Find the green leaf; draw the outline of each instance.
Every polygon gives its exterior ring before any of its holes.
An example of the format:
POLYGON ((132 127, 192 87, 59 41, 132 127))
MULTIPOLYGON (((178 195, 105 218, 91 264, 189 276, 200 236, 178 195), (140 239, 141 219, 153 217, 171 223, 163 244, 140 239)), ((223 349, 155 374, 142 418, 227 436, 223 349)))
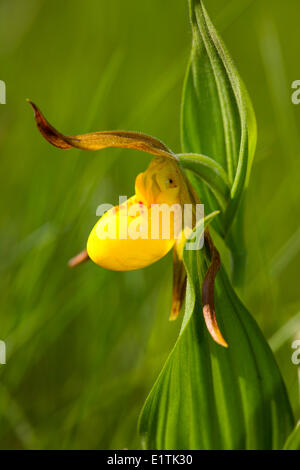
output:
POLYGON ((146 449, 281 449, 293 426, 293 418, 285 387, 280 372, 270 349, 256 323, 234 292, 223 268, 217 276, 215 290, 215 304, 218 322, 229 346, 227 350, 214 342, 208 333, 203 319, 201 297, 201 284, 209 262, 204 251, 184 251, 184 259, 188 276, 187 296, 183 326, 176 343, 167 360, 144 406, 140 419, 139 428, 146 449))
MULTIPOLYGON (((224 269, 219 270, 215 283, 215 309, 220 329, 229 346, 227 350, 214 342, 209 334, 205 325, 201 295, 203 280, 211 260, 206 247, 203 251, 184 251, 184 261, 188 278, 185 312, 179 336, 145 404, 140 417, 139 428, 145 448, 151 449, 281 449, 293 427, 293 416, 284 383, 272 352, 255 321, 235 293, 224 269)), ((236 257, 242 258, 242 214, 239 210, 249 178, 256 141, 256 125, 253 110, 245 88, 223 44, 215 30, 205 10, 201 0, 190 0, 193 35, 193 45, 191 61, 186 79, 182 112, 182 137, 184 154, 179 156, 182 167, 186 169, 208 212, 223 208, 223 214, 211 221, 230 246, 236 257)))
MULTIPOLYGON (((233 233, 228 244, 241 243, 240 230, 241 223, 232 226, 249 179, 256 143, 257 135, 255 115, 247 91, 229 54, 207 13, 201 0, 189 0, 193 38, 191 57, 185 81, 183 97, 181 123, 183 153, 196 153, 206 155, 217 162, 227 174, 230 190, 226 196, 226 208, 222 207, 219 200, 212 192, 212 186, 201 183, 192 175, 191 180, 198 192, 209 213, 219 208, 224 211, 224 215, 212 224, 222 237, 226 238, 231 230, 238 233, 233 233)), ((206 184, 207 179, 201 177, 206 184)))
POLYGON ((226 172, 224 170, 216 161, 206 156, 197 154, 178 154, 182 168, 193 171, 195 173, 205 181, 218 200, 220 205, 223 210, 226 206, 226 203, 230 190, 229 184, 226 172))
POLYGON ((300 423, 299 421, 295 428, 290 435, 287 440, 284 446, 284 450, 300 450, 300 423))

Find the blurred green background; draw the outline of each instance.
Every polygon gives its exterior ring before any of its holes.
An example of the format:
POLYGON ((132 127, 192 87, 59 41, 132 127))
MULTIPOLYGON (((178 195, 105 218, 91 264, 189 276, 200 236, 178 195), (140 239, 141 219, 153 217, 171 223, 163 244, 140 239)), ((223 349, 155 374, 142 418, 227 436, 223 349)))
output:
MULTIPOLYGON (((182 86, 191 43, 187 3, 183 0, 87 0, 83 2, 76 0, 0 0, 0 78, 7 84, 7 105, 0 105, 1 200, 0 265, 1 287, 0 337, 7 345, 7 365, 0 365, 0 448, 85 449, 140 448, 136 427, 140 409, 176 338, 181 323, 168 323, 171 295, 171 256, 144 270, 126 273, 108 272, 90 263, 73 270, 66 268, 68 259, 84 248, 87 237, 96 220, 96 206, 103 202, 117 203, 119 194, 133 195, 135 176, 147 166, 151 157, 134 151, 111 149, 100 152, 62 151, 54 148, 42 139, 35 127, 32 111, 24 100, 29 97, 39 105, 51 123, 68 135, 96 130, 120 129, 137 130, 157 136, 175 151, 180 152, 180 106, 182 86)), ((300 338, 300 299, 299 292, 300 230, 299 226, 300 108, 291 103, 291 83, 300 77, 299 45, 300 41, 299 21, 300 5, 298 0, 209 0, 206 4, 248 87, 258 117, 259 141, 247 200, 246 235, 248 252, 247 281, 240 295, 270 341, 284 376, 295 412, 299 416, 297 368, 291 361, 293 339, 300 338)))

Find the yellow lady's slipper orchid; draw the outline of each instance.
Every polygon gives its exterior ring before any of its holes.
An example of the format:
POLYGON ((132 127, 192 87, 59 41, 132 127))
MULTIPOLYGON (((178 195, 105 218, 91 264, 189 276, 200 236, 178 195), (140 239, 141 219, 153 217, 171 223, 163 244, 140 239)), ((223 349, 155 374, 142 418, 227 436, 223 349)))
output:
POLYGON ((135 195, 125 203, 110 210, 101 217, 92 230, 89 236, 87 244, 87 252, 92 261, 100 266, 111 270, 122 271, 135 270, 148 266, 163 257, 171 250, 175 243, 175 239, 172 235, 166 239, 162 239, 162 226, 158 227, 159 233, 159 238, 155 239, 151 238, 151 231, 152 227, 151 218, 151 209, 148 211, 146 206, 139 202, 135 195), (130 209, 136 206, 135 215, 130 215, 130 209))
MULTIPOLYGON (((164 256, 173 248, 173 295, 170 319, 175 319, 179 314, 185 294, 186 273, 182 257, 182 252, 187 228, 190 232, 195 224, 195 205, 201 202, 179 165, 177 156, 170 151, 162 142, 150 136, 135 132, 120 131, 98 132, 68 137, 62 134, 49 124, 35 104, 28 100, 34 109, 36 122, 39 130, 48 142, 61 149, 69 149, 73 147, 85 150, 98 150, 109 147, 118 147, 131 148, 147 152, 155 156, 146 171, 138 175, 135 182, 135 195, 125 202, 109 210, 101 217, 92 230, 87 241, 87 249, 72 259, 68 264, 72 267, 90 259, 103 268, 119 271, 123 271, 139 269, 150 265, 164 256), (192 209, 192 216, 189 225, 183 216, 183 208, 187 203, 192 209), (169 218, 166 232, 164 210, 169 218)), ((214 340, 223 346, 227 346, 218 326, 214 309, 214 280, 220 265, 220 260, 207 229, 205 233, 205 242, 211 257, 211 265, 204 279, 202 289, 203 311, 206 324, 214 340)))

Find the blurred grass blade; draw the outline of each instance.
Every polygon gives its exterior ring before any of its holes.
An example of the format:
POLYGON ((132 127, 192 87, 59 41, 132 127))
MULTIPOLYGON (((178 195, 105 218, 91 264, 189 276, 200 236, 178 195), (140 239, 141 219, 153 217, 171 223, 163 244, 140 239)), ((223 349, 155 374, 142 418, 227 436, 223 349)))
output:
POLYGON ((300 330, 300 312, 292 317, 277 330, 269 340, 270 346, 274 352, 278 351, 287 341, 292 339, 300 330))
MULTIPOLYGON (((255 115, 246 89, 235 67, 229 54, 214 27, 207 13, 201 0, 190 0, 190 6, 193 37, 192 53, 184 87, 182 113, 182 144, 184 153, 198 153, 206 155, 215 160, 226 172, 230 187, 227 197, 221 226, 217 220, 213 225, 223 238, 227 236, 231 228, 237 212, 245 189, 248 183, 256 144, 257 133, 255 115)), ((222 208, 217 199, 212 197, 210 188, 205 185, 197 184, 197 180, 193 179, 199 191, 200 197, 207 207, 207 212, 222 208)), ((232 238, 238 241, 238 234, 232 238)))
POLYGON ((209 262, 204 252, 190 252, 185 250, 184 259, 188 276, 187 296, 185 314, 180 334, 145 404, 141 415, 139 429, 146 449, 281 449, 293 426, 293 418, 285 387, 272 353, 256 323, 233 291, 223 268, 217 276, 215 287, 215 302, 216 312, 221 329, 229 345, 227 350, 215 343, 208 334, 202 314, 201 287, 209 262))
POLYGON ((284 450, 300 450, 300 422, 298 422, 298 423, 293 431, 288 438, 284 446, 284 450))

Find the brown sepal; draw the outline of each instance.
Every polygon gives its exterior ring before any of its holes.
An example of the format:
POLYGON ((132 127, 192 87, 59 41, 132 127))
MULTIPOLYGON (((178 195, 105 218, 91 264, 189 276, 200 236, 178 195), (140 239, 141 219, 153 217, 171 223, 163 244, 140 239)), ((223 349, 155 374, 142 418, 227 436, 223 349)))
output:
POLYGON ((87 250, 83 250, 83 251, 69 260, 68 265, 71 268, 75 267, 89 260, 90 259, 88 255, 87 250))
POLYGON ((182 244, 177 242, 173 250, 173 282, 172 301, 172 305, 169 320, 172 321, 176 320, 179 314, 185 297, 187 276, 184 264, 182 258, 182 244))
POLYGON ((202 289, 202 297, 203 313, 206 325, 210 334, 214 340, 214 341, 224 347, 228 347, 227 343, 223 337, 218 325, 216 316, 215 312, 214 299, 214 285, 216 276, 221 266, 220 257, 219 253, 215 247, 207 229, 205 232, 205 242, 209 249, 211 258, 211 264, 208 269, 204 278, 202 289))
POLYGON ((90 150, 94 151, 110 147, 118 147, 134 149, 152 154, 156 156, 162 156, 177 160, 177 158, 162 142, 148 135, 137 132, 123 131, 101 131, 85 134, 73 136, 65 136, 55 129, 45 118, 37 106, 31 100, 27 100, 32 106, 34 111, 36 124, 40 132, 47 141, 58 148, 65 149, 76 148, 84 150, 90 150))

